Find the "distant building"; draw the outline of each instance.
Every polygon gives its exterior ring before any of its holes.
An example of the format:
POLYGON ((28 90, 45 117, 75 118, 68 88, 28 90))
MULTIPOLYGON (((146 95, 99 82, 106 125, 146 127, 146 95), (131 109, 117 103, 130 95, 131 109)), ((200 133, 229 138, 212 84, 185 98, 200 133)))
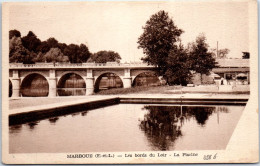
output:
MULTIPOLYGON (((211 84, 216 82, 216 80, 218 81, 222 79, 223 81, 223 79, 229 84, 231 84, 235 82, 237 84, 250 84, 250 70, 249 59, 219 59, 215 60, 218 62, 218 67, 213 69, 212 72, 212 74, 208 76, 204 75, 201 77, 203 78, 202 81, 203 84, 211 84), (220 77, 215 77, 217 75, 220 77)), ((201 84, 200 74, 195 74, 192 81, 195 84, 201 84)))

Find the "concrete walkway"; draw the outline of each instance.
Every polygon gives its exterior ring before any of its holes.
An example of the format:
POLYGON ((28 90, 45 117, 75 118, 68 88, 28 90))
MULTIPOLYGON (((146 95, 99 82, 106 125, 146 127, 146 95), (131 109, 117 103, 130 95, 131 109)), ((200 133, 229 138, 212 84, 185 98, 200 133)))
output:
POLYGON ((106 100, 111 99, 116 97, 106 96, 94 96, 90 98, 80 98, 75 97, 63 98, 65 97, 58 98, 60 97, 52 98, 42 98, 44 97, 36 98, 28 98, 24 99, 24 98, 14 100, 10 100, 10 104, 9 102, 10 108, 10 113, 8 114, 15 114, 29 112, 43 110, 50 109, 67 106, 93 102, 95 101, 106 100))
POLYGON ((250 95, 244 94, 237 95, 227 94, 208 94, 210 93, 204 94, 200 93, 196 94, 197 93, 193 93, 191 94, 144 94, 136 95, 138 94, 118 95, 101 95, 81 96, 59 97, 52 98, 40 97, 30 97, 15 99, 9 99, 9 115, 14 114, 29 112, 56 108, 61 107, 78 104, 94 102, 95 101, 106 100, 120 97, 125 98, 170 98, 175 99, 179 98, 200 99, 206 98, 205 99, 211 98, 209 99, 248 99, 250 95))

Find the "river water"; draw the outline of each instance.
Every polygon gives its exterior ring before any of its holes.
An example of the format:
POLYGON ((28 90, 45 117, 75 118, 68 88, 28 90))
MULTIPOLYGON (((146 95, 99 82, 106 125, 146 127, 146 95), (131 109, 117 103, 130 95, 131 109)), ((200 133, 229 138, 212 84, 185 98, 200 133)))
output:
POLYGON ((218 150, 225 149, 240 117, 244 109, 244 106, 184 106, 162 105, 130 104, 120 104, 92 110, 80 112, 72 114, 19 125, 9 126, 9 149, 10 153, 61 153, 84 152, 114 152, 133 151, 194 150, 218 150))

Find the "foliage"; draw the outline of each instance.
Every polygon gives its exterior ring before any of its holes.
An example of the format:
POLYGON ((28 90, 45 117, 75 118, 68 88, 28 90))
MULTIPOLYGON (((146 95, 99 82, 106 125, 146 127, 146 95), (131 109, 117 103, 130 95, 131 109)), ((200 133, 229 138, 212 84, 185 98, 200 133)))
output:
POLYGON ((64 43, 59 43, 55 38, 51 37, 45 41, 42 41, 31 31, 25 36, 21 38, 21 33, 16 30, 9 30, 9 59, 10 63, 24 63, 47 62, 63 62, 80 63, 87 62, 91 54, 87 46, 83 44, 78 45, 74 44, 67 45, 64 43))
POLYGON ((37 52, 37 48, 41 43, 40 39, 38 39, 36 35, 31 31, 30 30, 28 34, 27 35, 27 36, 22 37, 22 43, 24 47, 30 51, 32 51, 36 53, 37 52))
POLYGON ((13 36, 11 40, 9 40, 9 63, 34 63, 32 62, 32 58, 35 54, 34 53, 27 50, 22 44, 21 38, 19 37, 13 36))
POLYGON ((184 31, 175 26, 173 20, 169 17, 167 12, 163 11, 159 11, 159 12, 151 16, 149 20, 146 23, 145 27, 143 27, 144 31, 142 35, 139 37, 138 42, 139 45, 138 48, 142 48, 144 53, 147 56, 141 59, 147 63, 158 67, 159 75, 163 75, 169 85, 175 84, 179 84, 186 85, 188 82, 191 76, 190 70, 189 59, 187 51, 181 44, 177 45, 180 40, 180 36, 184 31))
POLYGON ((177 139, 182 136, 181 127, 182 122, 183 124, 183 117, 181 117, 181 112, 180 107, 174 106, 145 106, 141 109, 147 110, 145 115, 143 119, 140 119, 140 125, 139 123, 140 128, 145 134, 148 138, 149 141, 154 149, 159 150, 168 150, 177 139))
POLYGON ((230 52, 230 50, 226 48, 224 49, 222 49, 218 50, 218 57, 221 58, 226 58, 228 53, 230 52))
POLYGON ((11 39, 15 36, 16 37, 21 37, 21 33, 17 30, 10 30, 9 33, 9 39, 11 39))
POLYGON ((191 73, 190 66, 190 60, 188 55, 187 48, 186 50, 182 44, 180 44, 176 50, 171 50, 167 59, 166 63, 167 69, 166 67, 165 77, 167 80, 168 84, 172 85, 175 84, 187 85, 192 75, 191 73))
POLYGON ((113 62, 117 62, 119 63, 121 58, 119 54, 117 52, 111 51, 100 51, 98 52, 93 54, 88 62, 102 63, 113 62))
POLYGON ((212 49, 212 51, 213 57, 223 59, 227 58, 227 56, 230 51, 230 50, 226 48, 217 50, 218 49, 213 48, 215 49, 212 49), (215 53, 216 51, 217 53, 218 54, 215 53))
POLYGON ((57 48, 58 46, 58 42, 55 38, 51 37, 52 38, 47 39, 47 41, 46 41, 49 47, 52 48, 57 48))
POLYGON ((250 53, 248 52, 243 52, 243 54, 242 58, 245 59, 249 59, 250 57, 250 53))
POLYGON ((40 52, 33 60, 35 62, 69 62, 69 60, 68 56, 64 56, 64 55, 59 48, 52 48, 45 54, 44 54, 40 52))
POLYGON ((48 45, 47 41, 45 41, 41 42, 41 43, 37 48, 37 52, 40 53, 45 53, 49 51, 50 49, 49 45, 48 45))
POLYGON ((197 73, 200 73, 201 75, 201 81, 202 79, 202 74, 204 74, 208 75, 211 69, 212 70, 215 66, 216 68, 216 64, 217 64, 214 58, 212 53, 208 51, 208 45, 206 42, 206 37, 202 34, 198 36, 195 43, 193 43, 189 54, 190 54, 191 65, 191 69, 197 73))
POLYGON ((165 64, 166 61, 171 50, 175 50, 176 49, 176 45, 175 44, 179 39, 180 36, 183 32, 183 30, 177 28, 174 24, 173 20, 169 17, 167 12, 163 11, 159 11, 159 12, 151 16, 149 20, 146 23, 145 27, 143 27, 144 31, 143 33, 139 38, 137 43, 139 44, 138 48, 143 48, 143 53, 147 56, 141 59, 143 60, 143 61, 155 66, 158 66, 159 72, 159 74, 164 74, 167 68, 165 64))
POLYGON ((81 44, 80 46, 73 44, 71 44, 67 46, 64 50, 64 54, 69 57, 69 61, 72 63, 82 63, 87 62, 87 61, 91 54, 86 46, 87 45, 81 44))

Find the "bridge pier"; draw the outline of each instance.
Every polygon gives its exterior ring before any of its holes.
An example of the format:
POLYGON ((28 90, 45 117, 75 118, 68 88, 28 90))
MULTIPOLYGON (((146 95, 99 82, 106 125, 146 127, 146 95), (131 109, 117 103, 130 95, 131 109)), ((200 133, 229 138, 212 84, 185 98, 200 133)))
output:
POLYGON ((19 76, 19 71, 17 70, 13 70, 13 74, 12 79, 13 88, 12 90, 13 92, 12 97, 15 98, 20 97, 20 88, 21 80, 19 76))
POLYGON ((56 86, 56 78, 49 78, 49 93, 48 97, 56 97, 56 92, 57 94, 56 90, 57 86, 56 88, 57 84, 56 86))
POLYGON ((94 78, 92 77, 87 77, 86 80, 86 95, 90 95, 93 94, 94 90, 94 78))
POLYGON ((20 78, 12 78, 12 88, 13 86, 12 93, 12 97, 15 98, 20 97, 20 78))
POLYGON ((123 84, 124 88, 131 88, 132 80, 132 78, 130 77, 127 77, 123 78, 123 84))
POLYGON ((94 83, 93 70, 91 69, 87 69, 87 77, 85 78, 86 86, 86 95, 90 95, 93 94, 94 90, 94 83))
POLYGON ((124 73, 123 84, 124 88, 131 88, 132 81, 130 69, 129 68, 125 68, 127 69, 124 69, 124 73))
POLYGON ((56 97, 57 93, 56 88, 57 90, 57 87, 56 74, 55 70, 50 70, 49 73, 49 93, 48 97, 56 97))

